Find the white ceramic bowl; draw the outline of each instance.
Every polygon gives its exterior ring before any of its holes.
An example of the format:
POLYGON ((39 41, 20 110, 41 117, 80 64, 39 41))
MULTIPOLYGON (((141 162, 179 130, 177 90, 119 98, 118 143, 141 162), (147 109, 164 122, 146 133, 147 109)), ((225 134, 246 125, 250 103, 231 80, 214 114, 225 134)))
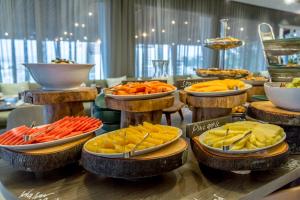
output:
POLYGON ((33 78, 37 83, 41 85, 44 90, 65 90, 78 88, 82 83, 88 80, 89 71, 95 64, 45 64, 37 63, 33 64, 29 63, 30 64, 23 64, 30 72, 33 78))
POLYGON ((300 88, 288 88, 280 87, 281 82, 275 82, 273 83, 269 82, 264 84, 264 87, 266 95, 271 102, 278 107, 288 110, 295 111, 300 111, 300 88))

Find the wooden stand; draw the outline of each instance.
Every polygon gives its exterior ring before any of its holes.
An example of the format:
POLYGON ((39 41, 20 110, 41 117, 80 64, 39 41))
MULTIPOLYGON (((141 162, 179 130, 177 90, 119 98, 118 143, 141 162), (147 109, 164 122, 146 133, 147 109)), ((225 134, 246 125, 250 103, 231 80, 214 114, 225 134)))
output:
POLYGON ((287 141, 290 147, 291 154, 292 153, 300 153, 300 112, 287 111, 277 107, 269 101, 262 101, 260 102, 255 102, 251 103, 248 110, 247 115, 252 118, 270 123, 279 125, 285 130, 287 137, 287 141))
POLYGON ((247 94, 245 93, 234 95, 229 96, 211 97, 199 97, 190 95, 183 91, 182 91, 178 94, 180 94, 180 100, 189 105, 190 106, 193 113, 192 116, 192 121, 195 122, 216 118, 228 115, 231 113, 233 107, 240 105, 241 105, 246 102, 247 94))
POLYGON ((109 108, 117 110, 121 110, 121 126, 122 128, 127 127, 130 125, 136 125, 140 124, 145 121, 152 122, 150 123, 158 124, 161 122, 162 112, 163 109, 167 108, 172 106, 174 102, 174 96, 168 96, 164 97, 152 99, 142 100, 119 100, 108 97, 105 97, 106 106, 109 108))
POLYGON ((191 141, 191 146, 197 160, 201 163, 212 168, 228 171, 250 170, 254 171, 261 170, 268 170, 276 168, 284 164, 288 160, 289 150, 287 143, 283 143, 271 149, 264 151, 248 154, 236 154, 238 155, 220 153, 211 151, 206 148, 200 144, 198 138, 194 137, 191 141))
POLYGON ((180 138, 180 139, 173 143, 157 151, 151 153, 130 158, 131 159, 119 158, 107 158, 93 155, 88 153, 84 151, 82 153, 82 164, 85 169, 93 173, 101 176, 117 178, 128 179, 134 179, 155 176, 168 172, 177 168, 181 166, 185 163, 187 159, 188 145, 184 139, 180 138))
POLYGON ((255 95, 265 95, 264 87, 263 85, 261 86, 257 86, 253 85, 252 88, 251 87, 248 91, 247 89, 247 100, 248 102, 252 102, 252 96, 255 95))
POLYGON ((72 90, 60 91, 55 91, 33 90, 28 90, 23 92, 21 96, 24 96, 24 102, 36 105, 45 105, 44 115, 46 123, 50 123, 60 119, 66 116, 72 116, 85 115, 84 112, 83 102, 92 101, 96 98, 97 94, 97 88, 90 88, 86 87, 84 88, 80 88, 72 90))
POLYGON ((14 168, 25 171, 36 172, 43 172, 52 170, 63 167, 69 164, 79 161, 81 155, 81 151, 83 146, 86 141, 95 136, 93 134, 86 137, 76 141, 57 146, 35 150, 30 150, 21 152, 17 151, 9 150, 4 148, 0 150, 0 154, 2 159, 8 162, 14 168))

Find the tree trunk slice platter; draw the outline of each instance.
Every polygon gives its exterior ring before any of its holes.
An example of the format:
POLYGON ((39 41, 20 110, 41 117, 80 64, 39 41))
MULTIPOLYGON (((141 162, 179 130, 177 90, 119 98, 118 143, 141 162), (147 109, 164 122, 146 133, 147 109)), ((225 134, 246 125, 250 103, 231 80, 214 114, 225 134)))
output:
POLYGON ((280 125, 300 126, 300 112, 297 112, 289 111, 276 107, 272 102, 268 101, 261 101, 257 102, 254 102, 250 104, 249 110, 251 117, 255 118, 256 119, 268 122, 280 125))
POLYGON ((260 102, 252 102, 249 107, 247 113, 248 116, 255 120, 259 120, 274 124, 279 125, 283 128, 286 134, 286 140, 289 145, 291 154, 299 154, 300 152, 300 112, 287 111, 277 107, 269 101, 264 101, 260 102))
POLYGON ((191 145, 195 156, 199 163, 201 163, 212 168, 227 171, 251 170, 254 171, 261 171, 273 169, 281 166, 288 160, 289 150, 288 144, 284 142, 271 149, 261 152, 254 153, 248 154, 241 154, 237 155, 220 153, 211 151, 206 148, 200 144, 198 138, 194 137, 191 141, 191 145))
POLYGON ((130 125, 135 125, 140 124, 145 121, 151 122, 152 123, 157 124, 161 122, 162 114, 162 110, 164 109, 172 106, 174 102, 174 97, 175 96, 172 95, 168 96, 159 98, 143 100, 119 100, 108 97, 105 97, 106 106, 109 108, 117 110, 121 110, 121 126, 122 128, 127 127, 130 125))
POLYGON ((231 113, 233 107, 241 105, 245 103, 247 99, 247 93, 245 92, 241 94, 228 96, 212 97, 203 97, 193 96, 188 94, 184 91, 180 91, 179 95, 180 99, 183 103, 185 103, 191 107, 192 113, 192 121, 195 122, 216 118, 228 115, 231 113))
POLYGON ((183 165, 187 161, 188 146, 187 142, 181 138, 173 143, 157 151, 143 155, 133 157, 129 159, 121 158, 107 158, 93 155, 88 153, 83 150, 82 155, 82 164, 85 169, 90 172, 101 176, 108 177, 127 179, 133 179, 144 178, 148 177, 155 176, 168 172, 177 168, 183 165))
POLYGON ((86 141, 95 136, 93 134, 86 137, 76 141, 57 146, 35 150, 30 150, 22 152, 10 150, 4 148, 0 149, 0 154, 2 159, 8 162, 14 168, 25 171, 36 172, 41 172, 50 171, 59 168, 63 167, 69 164, 74 163, 80 160, 81 152, 83 146, 86 141))
POLYGON ((264 87, 263 85, 261 86, 252 86, 252 88, 248 89, 247 92, 247 100, 248 102, 252 102, 252 96, 255 95, 265 95, 264 87))
POLYGON ((236 106, 238 106, 246 102, 247 96, 246 92, 241 94, 228 96, 212 97, 201 97, 193 96, 188 94, 186 100, 187 104, 193 107, 200 108, 230 108, 230 109, 236 106))
POLYGON ((72 90, 56 91, 34 90, 29 90, 25 91, 21 94, 24 98, 24 102, 36 105, 45 105, 44 111, 44 115, 46 123, 50 123, 58 120, 66 116, 80 116, 85 114, 84 111, 83 102, 94 101, 97 95, 97 88, 82 87, 77 89, 72 90))
POLYGON ((175 96, 171 95, 170 96, 166 96, 164 97, 151 99, 141 100, 119 100, 108 97, 105 97, 106 106, 109 108, 117 110, 132 112, 148 112, 157 110, 161 110, 172 106, 174 102, 174 97, 175 96))
POLYGON ((71 90, 52 91, 40 90, 29 90, 25 91, 21 94, 24 98, 24 102, 37 105, 56 104, 64 103, 69 102, 79 102, 92 101, 96 98, 97 94, 97 90, 96 88, 86 87, 82 87, 77 89, 71 90))

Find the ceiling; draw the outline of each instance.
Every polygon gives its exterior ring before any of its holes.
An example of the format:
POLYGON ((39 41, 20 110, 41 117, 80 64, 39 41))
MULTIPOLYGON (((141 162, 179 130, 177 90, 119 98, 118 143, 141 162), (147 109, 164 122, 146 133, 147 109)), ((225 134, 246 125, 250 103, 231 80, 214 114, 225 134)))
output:
POLYGON ((300 14, 300 0, 232 0, 234 1, 243 3, 248 4, 254 5, 262 7, 270 8, 283 11, 291 12, 293 13, 300 14))

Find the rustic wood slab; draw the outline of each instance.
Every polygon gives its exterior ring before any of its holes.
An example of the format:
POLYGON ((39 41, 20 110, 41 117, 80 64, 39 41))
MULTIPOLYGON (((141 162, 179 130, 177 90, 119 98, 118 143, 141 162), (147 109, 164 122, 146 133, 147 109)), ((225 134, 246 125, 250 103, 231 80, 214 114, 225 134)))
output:
POLYGON ((177 168, 181 166, 186 162, 188 146, 187 142, 181 138, 173 143, 157 151, 143 155, 133 157, 129 159, 121 158, 107 158, 93 155, 88 153, 84 151, 82 153, 82 164, 85 169, 93 173, 101 176, 108 177, 127 179, 132 179, 143 178, 160 175, 160 174, 168 172, 177 168))
POLYGON ((263 170, 264 171, 276 168, 282 165, 288 160, 289 150, 288 144, 285 142, 271 149, 264 151, 255 153, 247 154, 241 154, 237 155, 214 152, 204 147, 199 141, 198 137, 194 137, 191 142, 192 149, 198 161, 205 165, 216 169, 228 171, 250 170, 254 171, 259 170, 259 171, 263 170))
POLYGON ((40 90, 42 89, 36 90, 27 90, 22 93, 22 95, 24 98, 24 102, 37 105, 57 104, 71 102, 77 102, 92 101, 96 98, 97 94, 97 90, 96 88, 86 87, 82 87, 77 89, 71 90, 52 91, 40 90))
POLYGON ((246 102, 247 95, 246 93, 242 93, 242 94, 233 95, 229 96, 211 97, 200 97, 189 95, 187 95, 187 99, 186 100, 187 104, 193 107, 200 108, 228 108, 232 109, 234 107, 242 104, 246 102))
POLYGON ((140 124, 145 121, 147 121, 156 124, 161 122, 162 114, 162 110, 166 108, 171 107, 173 104, 175 99, 173 95, 169 95, 169 96, 159 98, 143 100, 119 100, 108 97, 105 97, 106 106, 109 108, 117 110, 121 110, 121 126, 122 128, 127 127, 130 125, 136 125, 140 124))
POLYGON ((258 102, 254 102, 250 104, 249 111, 251 112, 251 116, 259 120, 277 124, 286 125, 296 126, 300 126, 300 112, 297 112, 289 111, 276 107, 272 102, 268 101, 260 101, 258 102))
POLYGON ((81 151, 84 143, 88 140, 95 136, 93 134, 88 136, 77 141, 70 142, 62 145, 46 148, 34 150, 29 150, 21 152, 7 149, 1 149, 0 154, 1 158, 6 161, 14 168, 19 170, 35 172, 43 172, 48 171, 62 167, 75 162, 79 161, 81 155, 81 151))
POLYGON ((83 102, 92 101, 96 99, 97 93, 97 88, 82 87, 77 89, 72 90, 56 91, 34 90, 29 90, 25 91, 20 95, 24 97, 24 102, 36 105, 45 105, 44 111, 44 115, 46 123, 50 123, 58 120, 66 116, 76 116, 85 115, 84 111, 83 102))
POLYGON ((201 97, 193 96, 188 94, 184 91, 180 91, 179 96, 180 94, 180 100, 190 106, 193 113, 192 121, 195 122, 221 117, 228 115, 232 112, 232 108, 236 106, 241 105, 245 103, 247 99, 247 93, 245 92, 241 94, 233 95, 229 96, 211 97, 201 97))
POLYGON ((252 86, 252 88, 248 89, 247 92, 247 100, 248 102, 252 102, 252 96, 255 95, 265 95, 264 87, 263 85, 261 86, 252 86))
POLYGON ((172 106, 174 102, 174 97, 175 96, 171 95, 170 96, 166 96, 164 97, 151 99, 141 100, 118 100, 113 98, 107 97, 105 97, 106 106, 112 109, 125 111, 132 112, 147 112, 157 110, 161 110, 168 107, 172 106))

